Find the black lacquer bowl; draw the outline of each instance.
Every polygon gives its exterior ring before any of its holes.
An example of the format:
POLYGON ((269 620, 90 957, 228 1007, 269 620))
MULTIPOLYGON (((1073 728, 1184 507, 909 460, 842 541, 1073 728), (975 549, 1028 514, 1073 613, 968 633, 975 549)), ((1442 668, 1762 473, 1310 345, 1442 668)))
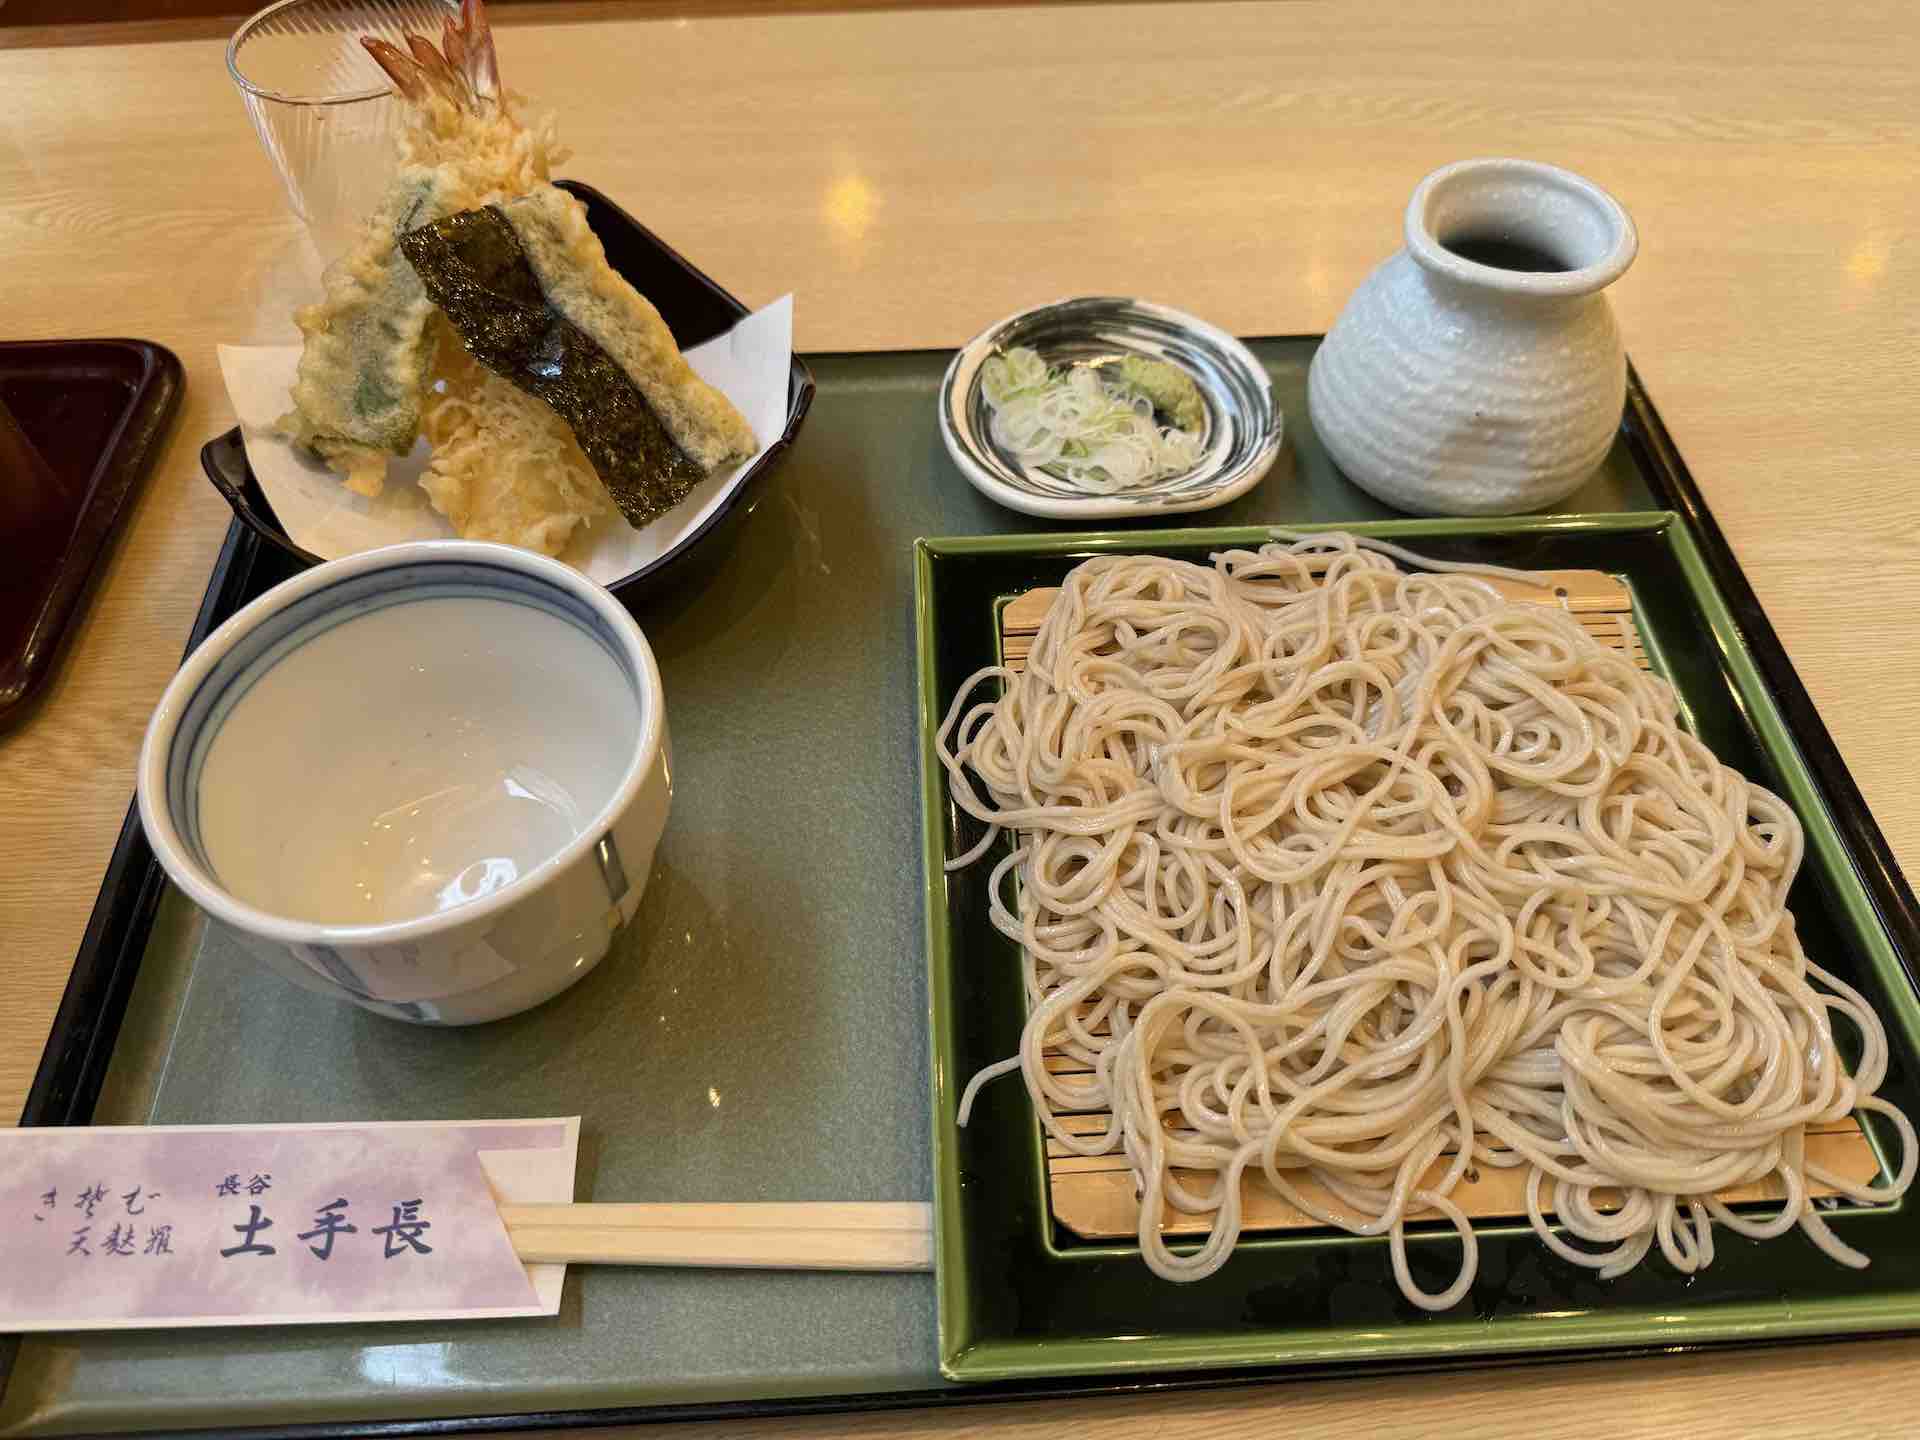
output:
MULTIPOLYGON (((585 203, 589 224, 604 246, 609 264, 657 308, 683 351, 725 333, 749 313, 747 307, 599 191, 576 181, 559 181, 559 186, 585 203)), ((815 384, 805 365, 796 357, 791 362, 786 420, 779 438, 744 470, 716 508, 669 549, 632 572, 609 583, 608 589, 630 604, 671 584, 683 583, 700 566, 696 558, 724 549, 723 539, 756 507, 770 476, 794 440, 813 400, 815 384)), ((202 447, 202 467, 242 523, 304 566, 319 563, 322 559, 294 543, 282 525, 248 465, 240 429, 235 427, 202 447)))

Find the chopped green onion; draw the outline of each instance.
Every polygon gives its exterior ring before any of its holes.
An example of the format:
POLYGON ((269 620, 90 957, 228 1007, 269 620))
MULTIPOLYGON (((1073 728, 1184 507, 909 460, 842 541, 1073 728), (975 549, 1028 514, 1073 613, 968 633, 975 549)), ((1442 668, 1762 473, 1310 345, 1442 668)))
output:
POLYGON ((1022 463, 1046 470, 1080 489, 1103 494, 1138 488, 1194 468, 1200 457, 1200 437, 1192 431, 1156 423, 1154 402, 1130 374, 1106 378, 1090 366, 1052 367, 1029 347, 1015 347, 987 359, 981 370, 982 390, 993 412, 991 431, 995 443, 1022 463))

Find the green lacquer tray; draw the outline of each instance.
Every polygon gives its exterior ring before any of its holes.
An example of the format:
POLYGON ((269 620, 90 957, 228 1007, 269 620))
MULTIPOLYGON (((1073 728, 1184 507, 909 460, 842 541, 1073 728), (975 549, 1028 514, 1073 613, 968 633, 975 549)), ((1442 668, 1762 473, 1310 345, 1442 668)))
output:
MULTIPOLYGON (((165 885, 136 824, 123 831, 22 1120, 31 1124, 372 1120, 582 1114, 581 1201, 927 1199, 932 1187, 914 606, 916 536, 1031 532, 1039 522, 995 508, 954 472, 937 434, 935 399, 948 352, 806 357, 819 388, 810 420, 747 519, 695 553, 674 585, 633 601, 662 669, 677 758, 675 804, 637 922, 583 984, 528 1015, 463 1032, 409 1028, 306 994, 261 971, 165 885)), ((0 1434, 215 1430, 262 1435, 408 1434, 1107 1393, 1289 1373, 1445 1363, 1448 1356, 1375 1353, 1400 1320, 1346 1349, 1202 1374, 1168 1365, 1208 1359, 1204 1337, 1138 1371, 955 1384, 942 1376, 934 1277, 599 1269, 575 1271, 556 1319, 44 1337, 19 1344, 0 1401, 0 1434)), ((1734 621, 1732 629, 1688 628, 1688 599, 1639 595, 1670 656, 1751 655, 1887 928, 1911 951, 1914 901, 1637 384, 1615 448, 1569 512, 1678 511, 1734 621)), ((1287 450, 1271 477, 1209 520, 1227 526, 1381 520, 1390 514, 1342 480, 1313 438, 1304 396, 1313 338, 1254 341, 1287 422, 1287 450)), ((993 1361, 987 1342, 1060 1323, 1063 1347, 1078 1346, 1094 1322, 988 1286, 990 1266, 948 1270, 949 1299, 967 1298, 974 1361, 993 1361)), ((236 525, 214 571, 194 639, 291 571, 293 560, 236 525)), ((1290 1324, 1357 1325, 1348 1290, 1305 1282, 1254 1296, 1252 1304, 1301 1307, 1290 1324)), ((1904 1217, 1883 1217, 1863 1240, 1877 1257, 1845 1306, 1902 1288, 1904 1217)), ((1768 1251, 1811 1303, 1842 1284, 1790 1237, 1768 1251)), ((1706 1338, 1682 1323, 1610 1337, 1647 1350, 1706 1338)), ((1002 1043, 991 1027, 947 1046, 943 1077, 1002 1043)), ((1484 1360, 1492 1327, 1453 1327, 1450 1355, 1484 1360)), ((1137 1261, 1096 1260, 1118 1297, 1138 1291, 1137 1261)), ((992 620, 970 613, 942 643, 990 644, 992 620)), ((1035 1375, 1048 1352, 1028 1344, 1006 1367, 1035 1375)), ((225 438, 210 445, 209 463, 237 464, 225 438)), ((984 1265, 990 1241, 976 1235, 965 1266, 984 1265)), ((1774 1306, 1781 1282, 1736 1302, 1774 1306)))
MULTIPOLYGON (((1025 1007, 1016 946, 988 923, 987 879, 1008 838, 967 870, 944 874, 944 861, 974 846, 983 828, 952 805, 933 746, 933 733, 965 678, 1000 659, 999 605, 1034 587, 1056 585, 1076 562, 1104 552, 1155 553, 1201 563, 1216 549, 1256 546, 1274 537, 1266 528, 924 539, 917 547, 923 804, 942 1372, 963 1381, 1365 1361, 1394 1363, 1882 1331, 1920 1324, 1920 1232, 1906 1203, 1829 1213, 1836 1232, 1874 1258, 1864 1273, 1830 1262, 1798 1234, 1758 1243, 1718 1230, 1715 1263, 1689 1280, 1657 1259, 1610 1283, 1552 1256, 1524 1224, 1479 1224, 1479 1278, 1463 1304, 1436 1316, 1406 1302, 1392 1278, 1385 1241, 1319 1230, 1242 1239, 1229 1263, 1205 1281, 1175 1286, 1152 1276, 1131 1244, 1079 1242, 1051 1219, 1042 1137, 1023 1088, 1013 1081, 984 1089, 966 1130, 953 1124, 960 1092, 977 1068, 1015 1053, 1025 1007)), ((1887 1024, 1895 1059, 1883 1095, 1919 1114, 1920 1002, 1825 800, 1693 538, 1677 513, 1661 512, 1506 520, 1408 520, 1343 526, 1444 560, 1476 560, 1528 570, 1596 568, 1626 580, 1650 661, 1676 685, 1688 724, 1727 762, 1786 796, 1805 823, 1809 854, 1790 901, 1809 955, 1866 993, 1887 1024)), ((1442 1290, 1457 1270, 1459 1247, 1450 1224, 1415 1226, 1408 1257, 1417 1283, 1442 1290)), ((1875 1124, 1866 1128, 1887 1169, 1899 1166, 1899 1138, 1875 1124)))

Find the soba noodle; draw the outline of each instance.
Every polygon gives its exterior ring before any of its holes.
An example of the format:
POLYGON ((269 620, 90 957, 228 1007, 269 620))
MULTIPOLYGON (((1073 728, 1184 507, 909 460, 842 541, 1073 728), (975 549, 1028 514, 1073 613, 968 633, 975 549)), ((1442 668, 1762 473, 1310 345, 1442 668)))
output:
POLYGON ((1021 946, 1029 1012, 1018 1057, 976 1075, 960 1106, 963 1125, 982 1081, 1018 1067, 1051 1139, 1078 1155, 1124 1150, 1142 1194, 1138 1240, 1149 1267, 1170 1280, 1198 1280, 1224 1264, 1242 1228, 1242 1177, 1255 1176, 1320 1224, 1388 1238, 1395 1277, 1410 1301, 1432 1310, 1455 1305, 1475 1279, 1475 1234, 1452 1194, 1472 1166, 1525 1167, 1531 1224, 1556 1255, 1614 1277, 1657 1247, 1681 1273, 1711 1263, 1714 1220, 1747 1237, 1777 1236, 1797 1224, 1829 1256, 1856 1267, 1868 1260, 1834 1234, 1808 1196, 1815 1180, 1861 1203, 1893 1200, 1912 1183, 1918 1149, 1907 1117, 1877 1097, 1889 1051, 1882 1024, 1859 994, 1806 958, 1785 901, 1804 848, 1796 815, 1680 728, 1674 692, 1550 607, 1508 603, 1480 579, 1343 534, 1214 555, 1211 568, 1154 557, 1096 557, 1073 570, 1045 620, 1024 673, 988 668, 964 685, 938 735, 956 803, 990 830, 955 866, 980 857, 1004 828, 1017 842, 991 875, 992 923, 1021 946), (1809 1126, 1878 1111, 1900 1132, 1903 1161, 1890 1186, 1865 1186, 1822 1169, 1806 1152, 1809 1126), (1448 1219, 1465 1249, 1457 1278, 1435 1294, 1417 1286, 1406 1263, 1408 1219, 1448 1219), (1786 1198, 1771 1215, 1733 1212, 1716 1194, 1775 1176, 1786 1198), (1198 1250, 1174 1251, 1161 1231, 1162 1207, 1212 1219, 1198 1250), (1091 1067, 1090 1075, 1050 1074, 1041 1057, 1055 1048, 1091 1067), (1108 1111, 1103 1133, 1075 1134, 1058 1117, 1108 1111), (1836 1016, 1859 1036, 1851 1074, 1835 1045, 1836 1016), (978 685, 997 679, 1001 698, 967 704, 978 685), (1338 1209, 1302 1192, 1310 1177, 1338 1209), (1384 550, 1430 573, 1403 573, 1384 550))

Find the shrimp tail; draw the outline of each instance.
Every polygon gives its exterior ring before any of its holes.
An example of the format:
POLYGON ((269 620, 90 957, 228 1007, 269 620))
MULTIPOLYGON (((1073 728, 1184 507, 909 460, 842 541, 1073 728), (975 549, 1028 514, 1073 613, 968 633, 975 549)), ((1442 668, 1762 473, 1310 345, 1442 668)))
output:
POLYGON ((479 113, 479 101, 498 92, 498 68, 495 47, 482 0, 463 0, 458 21, 449 18, 444 24, 439 48, 429 38, 409 32, 404 36, 405 50, 385 40, 362 36, 361 43, 407 102, 417 104, 436 94, 462 110, 479 113))

